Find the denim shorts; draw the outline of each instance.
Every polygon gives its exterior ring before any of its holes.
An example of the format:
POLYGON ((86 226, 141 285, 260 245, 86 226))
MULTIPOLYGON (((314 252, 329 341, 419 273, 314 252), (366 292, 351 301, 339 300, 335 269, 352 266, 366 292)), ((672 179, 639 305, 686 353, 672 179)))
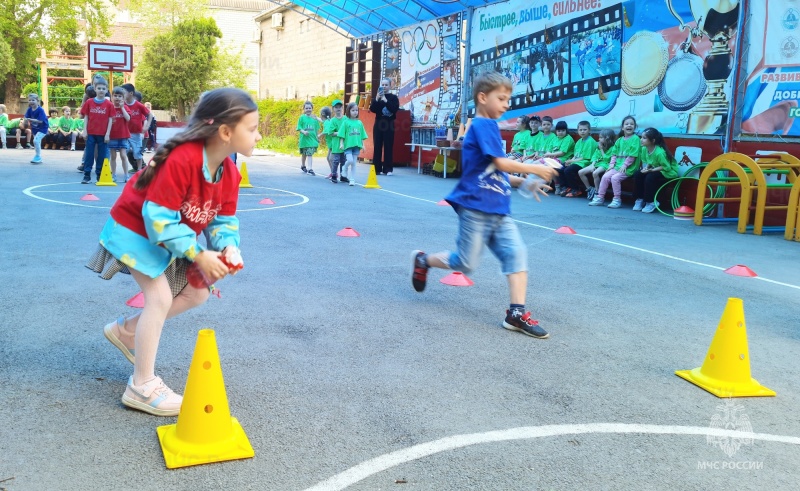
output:
POLYGON ((449 269, 468 273, 477 268, 485 244, 501 263, 501 269, 503 274, 507 275, 528 270, 527 257, 527 247, 523 241, 516 225, 510 216, 504 215, 491 214, 456 206, 456 211, 459 217, 459 228, 457 242, 458 252, 451 252, 448 262, 449 269))
POLYGON ((110 139, 108 143, 108 148, 111 150, 128 150, 128 143, 127 139, 110 139))
POLYGON ((345 150, 344 153, 345 160, 352 160, 352 161, 357 163, 358 161, 358 157, 362 149, 359 147, 352 147, 345 150))

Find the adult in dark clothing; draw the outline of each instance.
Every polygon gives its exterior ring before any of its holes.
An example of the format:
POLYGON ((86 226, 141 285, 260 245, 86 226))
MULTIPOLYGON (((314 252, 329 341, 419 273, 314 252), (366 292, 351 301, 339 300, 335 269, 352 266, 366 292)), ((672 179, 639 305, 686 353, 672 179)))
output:
POLYGON ((393 151, 396 113, 399 109, 399 100, 397 96, 388 92, 391 83, 388 78, 384 78, 381 83, 376 96, 368 109, 376 115, 373 130, 373 143, 374 147, 373 160, 376 174, 392 175, 393 169, 393 151))

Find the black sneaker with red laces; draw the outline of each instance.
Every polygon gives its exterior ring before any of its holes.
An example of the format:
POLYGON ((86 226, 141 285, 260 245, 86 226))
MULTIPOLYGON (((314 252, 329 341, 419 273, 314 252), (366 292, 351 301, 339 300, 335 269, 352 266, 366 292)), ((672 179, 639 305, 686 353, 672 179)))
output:
POLYGON ((429 267, 425 264, 425 252, 416 249, 412 254, 413 269, 412 270, 412 284, 416 292, 423 292, 426 286, 427 276, 429 267))
POLYGON ((524 312, 520 310, 506 310, 507 314, 502 326, 509 330, 518 331, 529 336, 541 339, 545 339, 549 337, 549 334, 539 326, 538 320, 532 319, 530 312, 524 312))

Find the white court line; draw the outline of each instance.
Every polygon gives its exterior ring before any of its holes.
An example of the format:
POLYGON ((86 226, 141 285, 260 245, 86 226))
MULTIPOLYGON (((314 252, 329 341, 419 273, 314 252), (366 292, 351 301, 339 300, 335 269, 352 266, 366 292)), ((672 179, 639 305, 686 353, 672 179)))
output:
MULTIPOLYGON (((582 234, 573 234, 576 236, 632 250, 694 265, 708 268, 723 271, 727 268, 712 265, 679 257, 642 248, 622 243, 586 235, 582 234)), ((800 286, 769 279, 761 276, 757 276, 752 278, 753 279, 762 281, 777 285, 800 290, 800 286)), ((531 226, 553 231, 557 229, 515 219, 516 222, 531 226)))
POLYGON ((379 456, 352 467, 317 484, 305 491, 338 491, 378 473, 405 463, 442 452, 479 444, 577 434, 644 434, 667 435, 693 435, 749 439, 795 445, 800 445, 800 437, 787 436, 759 433, 753 433, 706 427, 659 425, 607 423, 593 423, 591 424, 576 424, 521 427, 504 430, 457 435, 417 445, 379 456))
MULTIPOLYGON (((44 187, 76 184, 73 182, 67 183, 60 183, 37 185, 29 187, 23 190, 24 194, 35 199, 60 204, 83 207, 105 209, 110 209, 112 206, 99 206, 49 199, 33 193, 34 189, 38 193, 69 193, 104 194, 121 194, 121 191, 97 191, 89 188, 77 191, 69 190, 57 191, 37 190, 44 187)), ((237 212, 268 211, 302 205, 310 201, 308 197, 304 195, 286 190, 258 186, 254 186, 253 189, 263 189, 276 191, 280 192, 269 196, 295 196, 301 198, 300 202, 283 205, 269 206, 265 206, 260 208, 242 209, 238 209, 237 212)), ((250 193, 240 193, 240 195, 251 196, 263 196, 262 194, 250 193)))
MULTIPOLYGON (((720 271, 723 271, 728 268, 720 267, 655 251, 626 244, 581 234, 574 234, 577 236, 611 245, 661 257, 672 260, 720 271)), ((761 276, 756 276, 753 279, 784 287, 800 290, 800 285, 796 285, 769 279, 761 276)), ((438 202, 381 188, 378 190, 391 194, 423 202, 435 204, 438 202)), ((542 229, 552 231, 557 229, 533 223, 515 219, 512 218, 515 222, 542 229)), ((290 165, 279 163, 269 163, 290 168, 296 168, 290 165)), ((317 174, 317 177, 324 177, 317 174)))
MULTIPOLYGON (((77 184, 74 182, 70 182, 66 183, 60 183, 37 185, 29 187, 23 190, 24 194, 30 197, 44 201, 72 206, 105 209, 110 209, 110 206, 97 206, 80 203, 74 203, 63 201, 49 199, 33 194, 33 190, 38 188, 61 185, 70 185, 77 184)), ((88 188, 84 191, 76 191, 79 192, 86 192, 86 194, 111 193, 109 191, 103 191, 91 192, 92 188, 88 188)))
MULTIPOLYGON (((661 257, 672 260, 716 270, 723 271, 727 268, 717 266, 675 256, 622 243, 582 234, 573 234, 575 236, 611 245, 661 257)), ((769 279, 762 276, 756 276, 753 279, 762 281, 776 285, 790 288, 800 290, 800 286, 792 284, 769 279)), ((437 204, 438 202, 387 190, 382 188, 379 190, 392 194, 412 199, 429 203, 437 204)), ((550 227, 512 218, 515 222, 542 229, 554 232, 557 229, 550 227)))

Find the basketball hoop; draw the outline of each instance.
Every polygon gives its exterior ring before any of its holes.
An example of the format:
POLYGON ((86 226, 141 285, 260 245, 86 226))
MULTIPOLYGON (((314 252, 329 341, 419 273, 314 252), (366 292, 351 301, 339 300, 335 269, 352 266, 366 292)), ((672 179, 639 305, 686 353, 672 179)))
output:
POLYGON ((113 88, 113 72, 133 72, 133 46, 128 44, 115 44, 88 42, 88 69, 92 71, 109 71, 109 94, 113 88))

